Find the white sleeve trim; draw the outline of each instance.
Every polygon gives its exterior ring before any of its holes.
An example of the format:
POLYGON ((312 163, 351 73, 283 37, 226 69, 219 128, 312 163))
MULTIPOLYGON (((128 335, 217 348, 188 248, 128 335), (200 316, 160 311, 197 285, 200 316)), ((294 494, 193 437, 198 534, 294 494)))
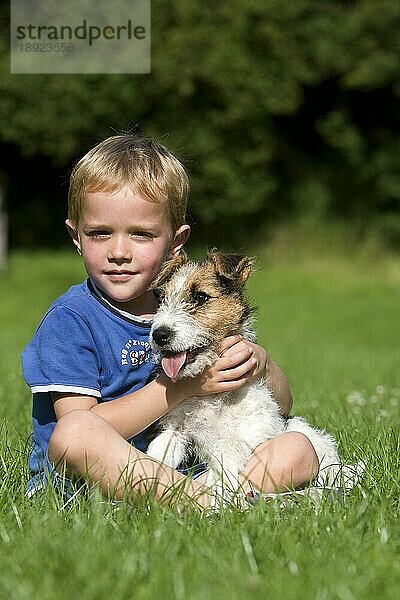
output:
POLYGON ((60 384, 50 384, 48 385, 41 385, 31 386, 32 393, 49 392, 70 392, 78 394, 94 396, 100 398, 101 398, 101 393, 97 390, 89 388, 79 387, 60 384))

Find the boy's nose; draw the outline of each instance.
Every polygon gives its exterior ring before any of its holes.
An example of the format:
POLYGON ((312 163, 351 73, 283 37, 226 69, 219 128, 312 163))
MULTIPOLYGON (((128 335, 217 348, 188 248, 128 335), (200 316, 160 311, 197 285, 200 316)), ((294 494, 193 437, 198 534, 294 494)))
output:
POLYGON ((116 237, 113 241, 109 248, 108 253, 108 260, 132 260, 132 252, 128 241, 121 237, 116 237))

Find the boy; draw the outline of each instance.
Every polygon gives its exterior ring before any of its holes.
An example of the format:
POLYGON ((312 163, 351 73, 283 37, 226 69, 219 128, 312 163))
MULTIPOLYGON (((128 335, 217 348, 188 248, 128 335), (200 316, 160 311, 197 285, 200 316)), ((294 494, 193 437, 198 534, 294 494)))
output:
MULTIPOLYGON (((219 359, 199 377, 173 383, 164 375, 154 376, 148 337, 152 318, 157 308, 157 298, 151 290, 151 284, 165 262, 181 251, 191 231, 185 220, 188 180, 181 163, 165 148, 155 141, 130 135, 108 137, 78 161, 71 175, 67 227, 88 274, 87 281, 73 287, 53 303, 22 355, 24 376, 33 393, 33 446, 29 461, 32 477, 28 486, 28 495, 43 487, 50 477, 54 483, 69 484, 57 473, 63 473, 75 480, 84 477, 100 485, 103 494, 120 500, 127 491, 133 496, 151 488, 157 500, 163 498, 175 482, 202 507, 210 505, 210 494, 200 478, 188 477, 146 456, 146 428, 187 397, 219 393, 237 388, 255 378, 263 377, 273 392, 283 414, 288 414, 292 400, 285 376, 260 346, 232 335, 224 341, 219 359)), ((303 485, 318 473, 318 459, 310 442, 304 435, 292 432, 284 434, 257 447, 242 475, 244 489, 252 484, 266 492, 303 485)))

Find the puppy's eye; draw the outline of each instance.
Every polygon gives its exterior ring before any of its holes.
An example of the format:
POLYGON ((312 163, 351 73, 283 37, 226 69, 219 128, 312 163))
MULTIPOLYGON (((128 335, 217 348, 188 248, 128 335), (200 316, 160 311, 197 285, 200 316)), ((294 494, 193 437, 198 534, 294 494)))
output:
POLYGON ((202 304, 206 303, 211 297, 207 294, 205 292, 201 292, 201 291, 194 294, 194 299, 196 303, 201 305, 202 304))

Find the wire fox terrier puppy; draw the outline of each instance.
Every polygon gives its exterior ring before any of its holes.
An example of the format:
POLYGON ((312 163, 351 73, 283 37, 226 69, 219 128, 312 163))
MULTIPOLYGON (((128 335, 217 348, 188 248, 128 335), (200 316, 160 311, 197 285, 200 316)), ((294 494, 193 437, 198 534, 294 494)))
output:
MULTIPOLYGON (((189 454, 195 454, 209 466, 207 484, 235 491, 239 490, 238 476, 259 444, 286 431, 300 432, 306 435, 312 444, 318 457, 321 471, 330 482, 337 476, 340 464, 336 443, 331 435, 312 427, 299 417, 284 418, 279 413, 277 404, 263 381, 255 381, 229 393, 189 398, 160 419, 161 433, 149 444, 148 455, 174 468, 181 464, 189 454)), ((254 342, 256 338, 252 323, 252 310, 244 298, 243 287, 251 272, 252 260, 246 257, 211 252, 201 263, 189 262, 181 255, 168 263, 153 285, 159 290, 161 303, 153 321, 150 338, 153 349, 166 375, 173 380, 196 376, 215 361, 220 343, 228 335, 241 334, 244 339, 254 342)))

